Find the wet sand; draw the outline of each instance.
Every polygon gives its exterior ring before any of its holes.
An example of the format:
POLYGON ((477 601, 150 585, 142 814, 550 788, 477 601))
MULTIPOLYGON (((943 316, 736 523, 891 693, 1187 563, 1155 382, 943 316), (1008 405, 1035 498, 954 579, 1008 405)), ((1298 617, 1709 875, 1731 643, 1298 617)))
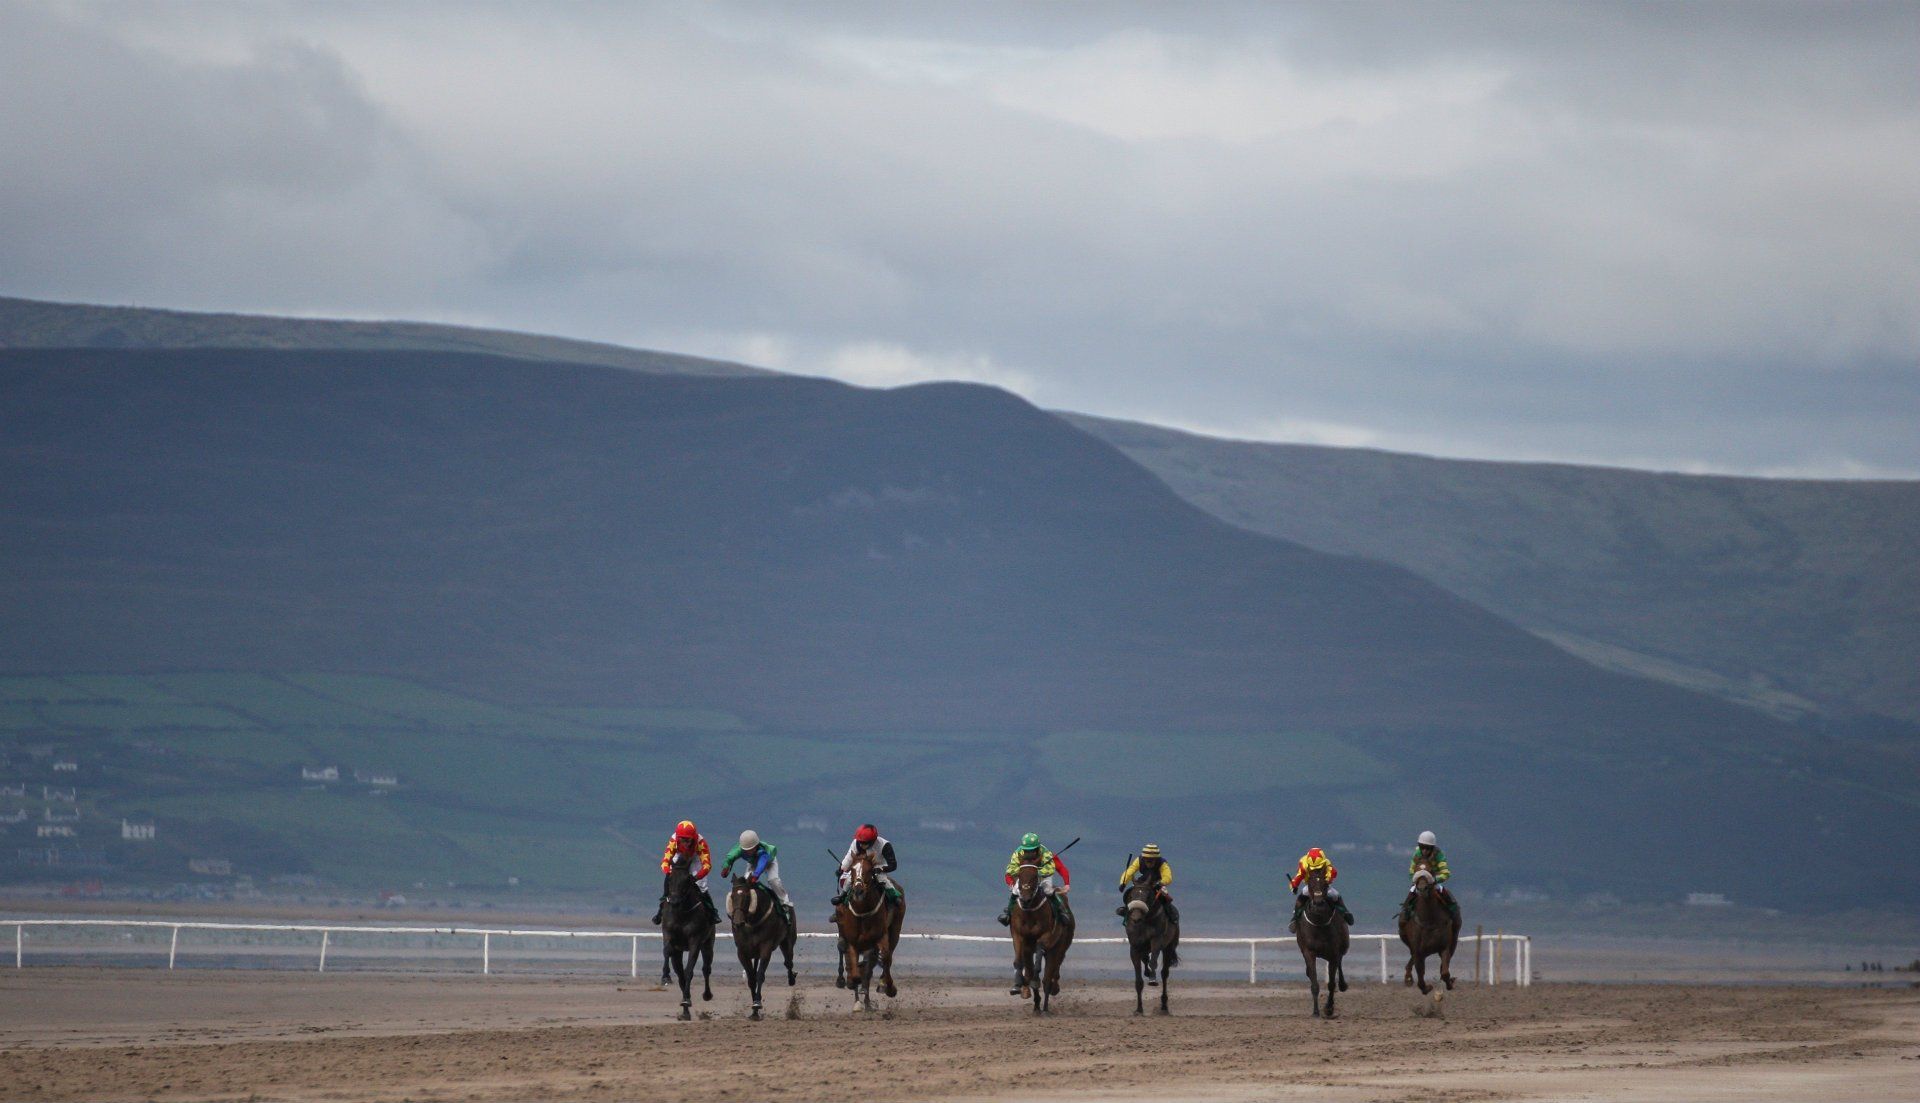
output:
POLYGON ((742 1100, 1128 1099, 1183 1100, 1764 1100, 1883 1101, 1920 1099, 1920 989, 1539 985, 1526 989, 1460 988, 1437 1004, 1405 988, 1355 984, 1331 1022, 1311 1019, 1304 987, 1177 983, 1171 1017, 1134 1017, 1131 985, 1072 985, 1043 1022, 994 984, 903 978, 902 996, 871 1015, 852 1010, 850 996, 815 977, 769 986, 769 1019, 751 1023, 738 970, 715 971, 716 993, 694 1022, 677 1022, 678 996, 646 983, 593 979, 52 968, 0 972, 0 1096, 10 1099, 517 1100, 525 1099, 742 1100))

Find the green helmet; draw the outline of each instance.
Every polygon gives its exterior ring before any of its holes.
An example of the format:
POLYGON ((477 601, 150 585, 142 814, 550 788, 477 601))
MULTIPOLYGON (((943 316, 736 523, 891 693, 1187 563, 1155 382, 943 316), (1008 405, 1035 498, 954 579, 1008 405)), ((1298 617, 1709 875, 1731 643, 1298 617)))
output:
POLYGON ((1036 850, 1041 848, 1041 841, 1037 833, 1029 832, 1023 835, 1021 842, 1021 850, 1036 850))

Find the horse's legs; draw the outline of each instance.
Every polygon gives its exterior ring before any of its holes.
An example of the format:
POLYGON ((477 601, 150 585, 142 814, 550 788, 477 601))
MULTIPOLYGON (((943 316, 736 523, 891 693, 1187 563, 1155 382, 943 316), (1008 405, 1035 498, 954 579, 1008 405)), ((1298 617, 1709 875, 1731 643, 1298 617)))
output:
POLYGON ((662 986, 667 985, 670 975, 670 971, 673 960, 673 954, 670 944, 670 936, 663 936, 662 941, 662 968, 660 982, 662 986))
POLYGON ((781 950, 786 973, 788 986, 793 986, 797 980, 797 976, 794 965, 794 957, 797 940, 797 933, 790 928, 781 944, 781 950))
POLYGON ((1320 1000, 1320 985, 1318 971, 1317 960, 1313 953, 1302 950, 1306 972, 1310 986, 1310 996, 1312 1016, 1317 1018, 1322 1016, 1320 1000))
POLYGON ((682 997, 680 1019, 685 1020, 691 1019, 691 1001, 692 950, 685 953, 670 953, 670 959, 676 980, 681 990, 682 997))
POLYGON ((1159 954, 1161 967, 1159 972, 1160 982, 1160 998, 1159 1009, 1161 1014, 1168 1014, 1168 990, 1170 986, 1170 975, 1173 965, 1169 963, 1167 955, 1163 951, 1159 954))
POLYGON ((1130 948, 1130 956, 1135 976, 1136 1000, 1136 1015, 1144 1014, 1143 994, 1145 985, 1143 970, 1143 954, 1139 946, 1135 945, 1130 948))
POLYGON ((1344 971, 1344 953, 1336 964, 1338 976, 1338 987, 1341 992, 1347 991, 1349 986, 1344 971))
POLYGON ((1418 953, 1409 942, 1409 957, 1405 966, 1403 986, 1413 986, 1414 982, 1413 974, 1418 953))
POLYGON ((1327 989, 1325 1003, 1325 1016, 1329 1018, 1336 1016, 1336 994, 1341 986, 1339 974, 1341 968, 1339 959, 1330 957, 1327 961, 1327 989))
POLYGON ((870 1012, 873 1008, 871 997, 872 984, 878 963, 879 952, 877 947, 868 950, 862 963, 862 978, 860 988, 860 996, 863 1007, 870 1012))
POLYGON ((706 942, 700 950, 703 986, 702 1001, 711 1001, 713 997, 711 986, 711 977, 714 943, 713 933, 709 931, 706 942))
POLYGON ((836 987, 843 989, 847 987, 847 965, 849 950, 848 944, 843 936, 836 939, 836 987))
POLYGON ((893 954, 893 947, 884 932, 876 949, 881 975, 883 992, 889 998, 897 997, 897 989, 891 974, 891 962, 893 954))
POLYGON ((1451 960, 1457 945, 1456 941, 1450 939, 1448 944, 1440 951, 1440 972, 1442 980, 1447 990, 1453 990, 1455 982, 1450 970, 1451 960))
POLYGON ((1422 994, 1427 994, 1432 991, 1432 987, 1427 981, 1425 975, 1425 965, 1428 952, 1423 949, 1415 952, 1414 965, 1417 972, 1417 987, 1422 994))

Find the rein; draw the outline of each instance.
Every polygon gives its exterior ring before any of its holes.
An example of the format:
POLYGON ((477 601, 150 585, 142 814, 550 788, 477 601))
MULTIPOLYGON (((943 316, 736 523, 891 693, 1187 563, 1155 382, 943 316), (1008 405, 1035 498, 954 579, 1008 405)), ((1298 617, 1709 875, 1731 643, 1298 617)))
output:
MULTIPOLYGON (((886 903, 886 892, 882 889, 876 889, 875 901, 872 907, 864 912, 859 911, 850 896, 844 901, 844 905, 852 916, 862 919, 870 917, 878 912, 886 903)), ((863 886, 868 883, 868 864, 862 863, 854 867, 854 881, 863 886)))
POLYGON ((1032 899, 1036 902, 1030 905, 1027 902, 1029 898, 1023 890, 1016 892, 1016 898, 1020 909, 1024 912, 1035 912, 1045 903, 1046 894, 1038 888, 1040 883, 1037 875, 1040 868, 1036 863, 1024 863, 1019 867, 1020 871, 1031 869, 1036 872, 1035 889, 1032 899))

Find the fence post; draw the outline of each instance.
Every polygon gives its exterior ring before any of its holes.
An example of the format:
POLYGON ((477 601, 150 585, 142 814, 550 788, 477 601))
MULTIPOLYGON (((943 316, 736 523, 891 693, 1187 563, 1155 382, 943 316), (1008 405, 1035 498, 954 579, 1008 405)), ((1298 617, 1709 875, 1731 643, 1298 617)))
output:
POLYGON ((1477 986, 1482 983, 1481 958, 1484 941, 1484 931, 1482 925, 1476 925, 1475 937, 1474 978, 1474 982, 1477 986))
POLYGON ((483 974, 490 974, 490 945, 491 933, 487 932, 483 934, 483 974))
POLYGON ((630 971, 630 978, 637 978, 638 946, 638 936, 636 935, 631 940, 630 971))
POLYGON ((326 963, 327 952, 330 940, 330 931, 323 930, 319 956, 318 971, 324 974, 326 963))
POLYGON ((176 924, 172 928, 168 962, 168 968, 171 972, 175 967, 175 963, 181 927, 176 924))
POLYGON ((1383 985, 1388 984, 1388 953, 1387 940, 1383 937, 1379 940, 1380 974, 1380 980, 1383 985))
POLYGON ((16 924, 16 969, 21 969, 23 966, 23 956, 24 924, 16 924))
POLYGON ((1249 939, 1249 985, 1257 984, 1257 940, 1249 939))

